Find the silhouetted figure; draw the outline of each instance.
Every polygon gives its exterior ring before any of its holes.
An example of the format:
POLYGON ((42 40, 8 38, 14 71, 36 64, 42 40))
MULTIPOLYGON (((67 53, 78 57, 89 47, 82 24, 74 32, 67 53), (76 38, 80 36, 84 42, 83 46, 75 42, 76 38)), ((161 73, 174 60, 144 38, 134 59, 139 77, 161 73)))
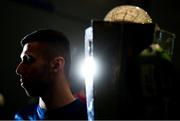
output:
POLYGON ((41 30, 35 31, 29 34, 23 38, 21 42, 23 50, 20 56, 22 60, 18 66, 16 71, 20 78, 21 85, 24 89, 28 96, 36 97, 40 98, 38 104, 33 104, 23 109, 16 113, 15 118, 17 120, 43 120, 56 119, 61 120, 59 119, 67 120, 65 119, 71 120, 75 119, 78 120, 82 120, 87 119, 86 105, 79 100, 74 97, 69 86, 69 81, 68 83, 69 75, 70 63, 71 63, 69 42, 63 33, 54 30, 50 30, 46 29, 47 30, 41 30))

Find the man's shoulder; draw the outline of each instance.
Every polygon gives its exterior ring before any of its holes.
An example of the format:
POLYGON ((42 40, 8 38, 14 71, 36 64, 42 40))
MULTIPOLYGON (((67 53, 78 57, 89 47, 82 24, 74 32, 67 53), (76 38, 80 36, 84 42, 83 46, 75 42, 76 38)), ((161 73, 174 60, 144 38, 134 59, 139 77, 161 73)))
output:
POLYGON ((59 108, 49 111, 48 110, 48 115, 49 119, 57 119, 72 120, 85 120, 87 119, 87 115, 86 104, 82 102, 78 99, 76 99, 76 100, 69 104, 63 107, 59 108))
POLYGON ((77 98, 75 101, 70 104, 72 106, 80 108, 80 107, 84 109, 85 107, 86 109, 86 103, 82 102, 81 100, 77 98))
POLYGON ((38 104, 30 104, 18 110, 15 115, 15 120, 18 120, 27 119, 27 120, 32 117, 36 117, 35 116, 37 112, 37 108, 38 104))
POLYGON ((78 112, 82 113, 80 112, 87 113, 86 104, 80 100, 78 99, 75 100, 75 101, 65 107, 64 108, 71 112, 72 110, 73 113, 77 113, 75 112, 80 113, 78 112))

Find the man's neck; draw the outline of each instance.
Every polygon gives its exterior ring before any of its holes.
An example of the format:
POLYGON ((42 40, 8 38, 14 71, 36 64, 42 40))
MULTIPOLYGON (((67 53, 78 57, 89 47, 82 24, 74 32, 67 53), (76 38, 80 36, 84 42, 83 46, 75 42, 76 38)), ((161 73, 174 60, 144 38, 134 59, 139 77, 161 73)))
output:
POLYGON ((65 105, 69 104, 75 100, 75 99, 70 89, 68 84, 66 83, 60 83, 62 84, 57 84, 48 92, 49 93, 45 95, 47 96, 40 97, 39 100, 39 105, 41 108, 49 110, 65 106, 65 105))

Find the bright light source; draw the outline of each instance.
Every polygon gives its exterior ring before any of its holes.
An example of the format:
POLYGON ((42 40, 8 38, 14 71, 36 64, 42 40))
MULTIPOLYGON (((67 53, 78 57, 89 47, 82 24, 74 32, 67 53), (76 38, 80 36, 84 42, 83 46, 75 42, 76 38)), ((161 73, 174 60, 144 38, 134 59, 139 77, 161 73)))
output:
POLYGON ((86 91, 87 107, 88 119, 89 121, 93 121, 94 119, 94 108, 93 104, 94 106, 93 90, 93 80, 95 72, 96 72, 95 67, 95 62, 93 58, 93 56, 87 56, 85 59, 85 61, 83 67, 83 73, 85 81, 86 87, 86 91))
POLYGON ((93 57, 91 56, 87 57, 86 57, 82 66, 81 72, 85 80, 92 80, 94 76, 97 71, 96 72, 97 69, 95 61, 93 57))

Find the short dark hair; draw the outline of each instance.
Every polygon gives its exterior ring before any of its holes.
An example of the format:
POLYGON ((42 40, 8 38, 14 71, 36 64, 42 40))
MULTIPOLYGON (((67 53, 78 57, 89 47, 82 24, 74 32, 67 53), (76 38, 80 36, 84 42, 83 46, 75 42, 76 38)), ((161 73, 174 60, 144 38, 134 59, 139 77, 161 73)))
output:
POLYGON ((21 41, 21 45, 24 47, 25 44, 32 42, 47 43, 48 47, 49 45, 52 52, 53 50, 53 54, 57 53, 61 55, 65 60, 65 74, 68 78, 69 74, 70 66, 71 62, 70 49, 70 45, 69 41, 65 35, 61 32, 56 30, 48 29, 42 29, 34 31, 33 32, 25 36, 21 41))

